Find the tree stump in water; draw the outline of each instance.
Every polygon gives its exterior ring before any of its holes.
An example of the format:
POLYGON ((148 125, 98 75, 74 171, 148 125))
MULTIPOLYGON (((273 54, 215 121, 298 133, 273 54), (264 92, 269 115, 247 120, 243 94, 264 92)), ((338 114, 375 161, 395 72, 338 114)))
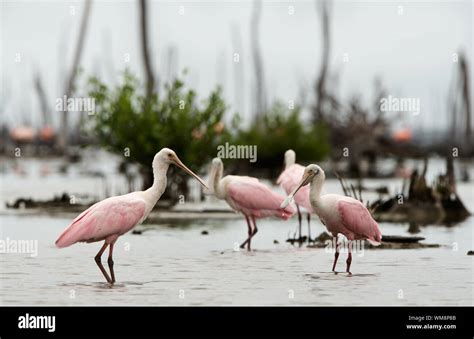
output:
POLYGON ((415 222, 421 224, 453 224, 464 220, 471 214, 467 209, 457 194, 454 173, 453 158, 447 155, 446 162, 446 174, 440 174, 430 187, 427 183, 425 178, 428 164, 427 158, 424 161, 423 169, 421 175, 415 169, 411 176, 407 195, 403 192, 386 200, 381 200, 377 201, 370 206, 375 219, 379 221, 396 222, 415 222))

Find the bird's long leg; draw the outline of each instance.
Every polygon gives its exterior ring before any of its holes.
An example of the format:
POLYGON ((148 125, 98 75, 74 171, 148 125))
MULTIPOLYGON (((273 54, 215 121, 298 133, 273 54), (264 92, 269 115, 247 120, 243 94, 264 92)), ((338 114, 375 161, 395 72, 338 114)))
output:
POLYGON ((333 235, 333 244, 335 241, 335 256, 332 271, 335 272, 335 269, 336 265, 339 255, 339 246, 337 236, 335 238, 333 235))
POLYGON ((258 231, 257 224, 256 226, 256 221, 254 216, 250 217, 252 218, 253 226, 253 230, 251 234, 248 242, 248 246, 247 248, 250 252, 251 248, 251 240, 253 237, 258 231))
POLYGON ((349 274, 347 275, 352 275, 351 271, 350 273, 350 268, 352 260, 352 242, 350 239, 348 242, 348 256, 346 261, 347 267, 346 272, 349 274))
POLYGON ((115 283, 116 280, 115 279, 114 268, 113 270, 114 262, 112 257, 113 255, 113 251, 114 243, 113 241, 110 245, 109 249, 108 264, 111 276, 111 282, 112 284, 115 283))
POLYGON ((308 243, 312 241, 311 236, 310 228, 310 224, 311 214, 309 213, 307 213, 308 230, 308 243))
POLYGON ((302 224, 302 217, 300 209, 298 204, 296 204, 298 216, 298 240, 300 241, 302 236, 301 232, 302 224))
POLYGON ((95 261, 105 278, 106 278, 107 282, 111 283, 112 281, 102 264, 101 261, 101 257, 103 253, 106 249, 109 244, 106 242, 104 242, 104 244, 100 250, 95 257, 95 261))
POLYGON ((245 214, 245 218, 247 222, 248 228, 248 236, 246 240, 240 245, 240 248, 245 248, 245 246, 249 241, 251 237, 252 231, 252 227, 250 223, 249 217, 246 215, 245 214))

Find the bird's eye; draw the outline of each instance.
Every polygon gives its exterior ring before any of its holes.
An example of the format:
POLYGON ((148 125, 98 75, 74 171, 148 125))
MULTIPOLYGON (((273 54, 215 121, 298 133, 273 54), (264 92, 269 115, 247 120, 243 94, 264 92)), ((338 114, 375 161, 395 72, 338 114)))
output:
POLYGON ((172 156, 172 154, 169 153, 168 156, 170 159, 172 156))

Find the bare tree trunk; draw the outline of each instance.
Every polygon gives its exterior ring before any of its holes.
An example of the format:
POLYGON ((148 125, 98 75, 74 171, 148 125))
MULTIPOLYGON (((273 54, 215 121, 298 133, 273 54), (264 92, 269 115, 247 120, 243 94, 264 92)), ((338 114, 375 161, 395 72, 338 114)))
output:
POLYGON ((241 33, 237 25, 232 25, 232 41, 234 53, 238 53, 239 57, 239 62, 234 62, 234 88, 235 102, 235 106, 240 114, 243 114, 245 107, 244 97, 243 93, 244 83, 244 74, 243 63, 241 62, 241 58, 243 54, 242 40, 241 33))
POLYGON ((460 60, 460 85, 462 93, 462 97, 464 112, 465 122, 464 120, 465 126, 465 146, 468 151, 470 151, 471 133, 471 110, 470 93, 469 72, 468 68, 467 61, 463 53, 460 53, 459 62, 460 60))
POLYGON ((261 0, 255 0, 254 3, 251 20, 251 29, 250 29, 252 45, 252 50, 254 62, 255 78, 256 83, 255 94, 255 121, 258 121, 262 113, 266 111, 266 96, 263 65, 260 48, 259 35, 259 27, 261 16, 261 9, 262 7, 261 0))
POLYGON ((452 115, 451 126, 451 133, 452 137, 451 142, 456 144, 457 140, 457 136, 456 132, 457 128, 457 86, 453 86, 455 87, 451 87, 451 99, 449 103, 448 111, 451 111, 452 115))
POLYGON ((166 68, 167 74, 163 77, 164 79, 163 81, 171 83, 175 80, 178 74, 178 52, 177 48, 173 45, 169 45, 166 51, 166 60, 164 60, 163 64, 164 64, 166 68))
MULTIPOLYGON (((147 0, 139 0, 140 14, 140 25, 141 41, 143 61, 145 73, 146 81, 146 95, 147 99, 151 99, 154 90, 155 84, 155 80, 151 64, 150 54, 150 50, 148 42, 148 32, 147 9, 147 0)), ((144 190, 150 187, 153 181, 153 177, 152 173, 149 169, 145 169, 142 174, 144 190)))
POLYGON ((155 80, 151 65, 150 54, 148 42, 148 33, 147 10, 147 0, 140 0, 140 19, 141 39, 143 58, 146 80, 146 94, 149 99, 152 95, 154 90, 155 80))
POLYGON ((455 194, 456 192, 456 183, 454 171, 453 159, 449 154, 446 158, 446 174, 449 193, 450 194, 455 194))
MULTIPOLYGON (((90 15, 92 0, 85 0, 84 12, 82 18, 80 30, 73 61, 71 70, 66 85, 65 95, 68 97, 72 95, 74 91, 74 86, 77 73, 83 49, 84 41, 87 30, 90 15)), ((68 127, 68 113, 66 109, 62 112, 61 121, 61 129, 59 134, 58 143, 59 149, 61 153, 65 153, 68 145, 69 132, 68 127)))
POLYGON ((44 126, 51 125, 51 111, 44 88, 43 84, 42 83, 41 77, 39 73, 36 73, 34 78, 34 82, 40 104, 43 121, 42 120, 42 125, 44 126))
POLYGON ((329 66, 330 40, 329 12, 329 3, 326 1, 322 1, 318 3, 319 5, 319 10, 321 18, 322 36, 323 41, 322 48, 322 57, 321 66, 318 78, 316 82, 315 88, 316 94, 316 103, 314 109, 313 117, 314 121, 318 121, 324 118, 323 106, 327 95, 326 90, 326 84, 329 66))

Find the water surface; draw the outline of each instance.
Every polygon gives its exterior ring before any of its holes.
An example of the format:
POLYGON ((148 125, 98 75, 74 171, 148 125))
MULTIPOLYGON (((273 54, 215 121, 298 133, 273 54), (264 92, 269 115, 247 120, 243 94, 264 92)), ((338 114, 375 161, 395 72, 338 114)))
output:
MULTIPOLYGON (((473 305, 473 257, 465 254, 473 248, 473 217, 453 227, 429 225, 420 227, 418 235, 426 238, 425 242, 440 244, 438 248, 391 250, 365 250, 361 256, 355 253, 352 268, 353 276, 349 277, 344 273, 335 274, 330 271, 334 254, 323 249, 295 248, 284 241, 295 231, 297 224, 296 217, 287 222, 272 220, 258 221, 259 231, 252 244, 255 251, 234 251, 235 244, 244 241, 247 230, 243 218, 221 220, 205 219, 182 222, 172 221, 142 226, 145 231, 141 234, 129 233, 119 238, 114 251, 115 269, 117 284, 111 288, 105 282, 93 259, 102 244, 79 244, 63 249, 54 248, 54 241, 75 216, 67 213, 55 216, 30 214, 5 209, 4 203, 20 197, 51 198, 53 194, 63 192, 92 194, 102 199, 105 186, 113 187, 112 195, 125 190, 125 181, 111 171, 114 167, 109 161, 93 161, 85 168, 80 164, 70 166, 67 175, 56 174, 54 162, 23 159, 17 163, 22 165, 25 173, 20 175, 7 169, 2 175, 0 185, 0 240, 37 240, 38 256, 32 257, 28 254, 0 253, 0 305, 7 305, 460 305, 473 305), (106 174, 105 179, 80 174, 94 164, 106 174), (200 233, 204 230, 209 231, 208 236, 200 233)), ((388 235, 409 235, 407 224, 380 223, 382 233, 388 235)), ((458 183, 458 192, 469 209, 473 211, 474 199, 471 183, 458 183)), ((390 186, 392 192, 401 186, 401 179, 365 180, 364 185, 372 187, 382 184, 390 186)), ((429 181, 444 168, 442 161, 430 161, 428 175, 429 181)), ((327 192, 342 193, 337 180, 327 180, 326 187, 327 192)), ((313 236, 325 230, 320 222, 314 218, 312 230, 313 236)), ((346 254, 342 252, 337 270, 344 272, 346 254)), ((374 200, 374 194, 364 193, 364 198, 374 200)))

